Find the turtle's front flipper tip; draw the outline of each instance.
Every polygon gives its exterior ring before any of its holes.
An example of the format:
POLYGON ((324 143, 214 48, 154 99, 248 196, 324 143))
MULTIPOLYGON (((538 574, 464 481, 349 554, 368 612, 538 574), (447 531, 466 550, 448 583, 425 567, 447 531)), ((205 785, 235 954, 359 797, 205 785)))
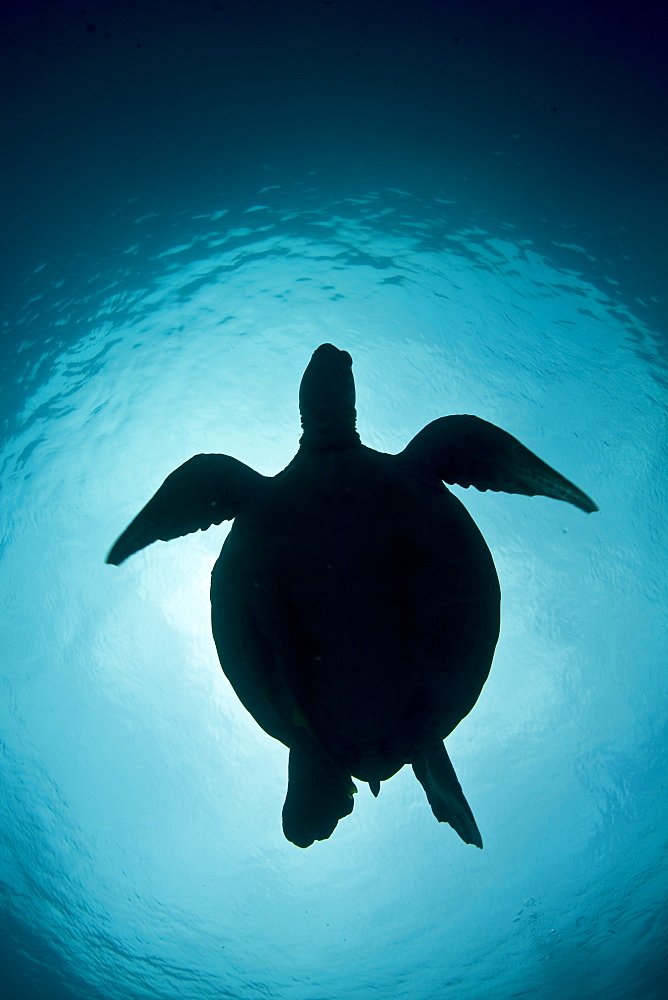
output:
POLYGON ((131 556, 153 542, 159 536, 143 510, 118 538, 106 556, 105 563, 111 565, 118 566, 131 556))
POLYGON ((483 848, 482 838, 471 809, 465 797, 442 741, 436 740, 424 748, 420 756, 412 764, 415 775, 423 786, 433 813, 438 820, 449 824, 465 843, 483 848))
POLYGON ((528 473, 526 477, 532 491, 532 495, 541 494, 554 499, 569 503, 588 514, 600 511, 598 505, 585 493, 567 479, 546 466, 547 472, 540 471, 534 475, 528 473))
POLYGON ((117 566, 121 565, 136 549, 127 544, 126 533, 123 533, 109 551, 105 559, 105 564, 117 566))
POLYGON ((580 491, 581 496, 580 502, 575 504, 586 513, 591 513, 598 512, 600 509, 596 503, 588 496, 580 491))

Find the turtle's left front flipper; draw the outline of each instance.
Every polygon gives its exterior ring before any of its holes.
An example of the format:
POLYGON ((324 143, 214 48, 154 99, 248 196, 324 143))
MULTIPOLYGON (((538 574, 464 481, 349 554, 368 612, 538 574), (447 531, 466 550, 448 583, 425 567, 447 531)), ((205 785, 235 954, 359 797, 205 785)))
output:
POLYGON ((246 465, 229 456, 213 454, 201 454, 193 457, 169 475, 157 492, 115 542, 106 559, 107 563, 118 565, 134 553, 157 540, 169 540, 234 518, 265 478, 246 465))
POLYGON ((416 469, 438 477, 447 483, 468 487, 473 486, 482 491, 491 490, 532 496, 543 495, 570 503, 588 513, 597 511, 598 507, 586 494, 540 459, 511 435, 495 425, 475 416, 467 415, 453 415, 434 420, 415 436, 399 457, 416 469))

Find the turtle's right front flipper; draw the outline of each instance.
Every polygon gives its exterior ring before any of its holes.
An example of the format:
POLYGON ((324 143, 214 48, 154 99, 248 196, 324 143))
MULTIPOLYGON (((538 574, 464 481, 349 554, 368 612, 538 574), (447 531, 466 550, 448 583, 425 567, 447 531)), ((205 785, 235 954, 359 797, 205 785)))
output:
POLYGON ((214 454, 201 454, 193 457, 169 475, 157 492, 115 542, 106 559, 108 564, 118 565, 134 553, 157 540, 169 540, 234 518, 265 477, 232 457, 214 454))
POLYGON ((595 512, 598 508, 594 501, 574 484, 548 465, 511 435, 494 424, 472 415, 453 415, 436 419, 421 430, 401 453, 401 459, 409 462, 412 467, 438 477, 447 483, 468 487, 473 486, 482 491, 491 490, 532 496, 541 495, 570 503, 588 513, 595 512))

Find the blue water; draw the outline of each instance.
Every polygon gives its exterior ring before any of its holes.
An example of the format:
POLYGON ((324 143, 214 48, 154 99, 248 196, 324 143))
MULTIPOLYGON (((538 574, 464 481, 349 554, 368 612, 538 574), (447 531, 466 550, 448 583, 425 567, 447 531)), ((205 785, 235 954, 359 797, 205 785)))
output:
POLYGON ((1 684, 0 994, 8 1000, 256 1000, 428 1000, 664 998, 666 969, 665 766, 667 689, 665 497, 667 380, 661 138, 652 125, 659 82, 650 23, 597 21, 571 10, 556 20, 500 19, 493 6, 418 5, 289 4, 17 7, 3 31, 6 81, 4 187, 0 608, 1 684), (551 500, 454 489, 476 519, 494 555, 503 591, 503 624, 492 673, 476 707, 448 740, 448 748, 485 840, 480 853, 435 820, 412 774, 402 770, 374 799, 364 784, 331 839, 303 851, 284 841, 280 826, 288 754, 246 715, 219 667, 209 626, 208 579, 227 527, 152 546, 118 569, 103 564, 110 544, 171 470, 197 451, 229 452, 266 475, 279 471, 297 450, 299 379, 314 347, 328 340, 353 355, 361 438, 376 449, 398 452, 425 423, 445 413, 475 413, 511 432, 595 499, 601 512, 591 516, 551 500))

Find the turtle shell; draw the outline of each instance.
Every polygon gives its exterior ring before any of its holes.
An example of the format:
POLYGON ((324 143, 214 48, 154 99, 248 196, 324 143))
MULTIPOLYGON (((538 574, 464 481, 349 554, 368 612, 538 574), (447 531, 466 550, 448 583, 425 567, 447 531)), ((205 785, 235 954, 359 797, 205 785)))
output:
POLYGON ((491 555, 472 517, 441 482, 422 478, 405 460, 361 446, 299 455, 282 473, 268 481, 235 520, 212 574, 212 626, 222 667, 242 702, 266 733, 292 747, 305 729, 325 753, 349 774, 370 782, 386 779, 416 757, 426 740, 445 738, 474 705, 488 675, 499 631, 500 588, 491 555))

